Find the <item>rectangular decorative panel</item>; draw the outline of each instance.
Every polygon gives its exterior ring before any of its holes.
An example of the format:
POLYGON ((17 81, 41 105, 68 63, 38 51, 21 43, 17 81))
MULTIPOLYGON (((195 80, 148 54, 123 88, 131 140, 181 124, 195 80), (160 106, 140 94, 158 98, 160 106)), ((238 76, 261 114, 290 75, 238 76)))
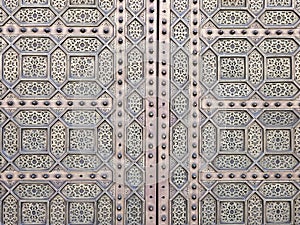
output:
POLYGON ((156 61, 155 33, 151 31, 156 25, 156 14, 150 16, 155 19, 151 22, 147 9, 157 7, 153 1, 78 0, 4 0, 0 2, 0 11, 1 89, 1 110, 0 114, 1 132, 1 224, 138 224, 153 224, 155 220, 156 198, 155 138, 156 119, 149 114, 155 114, 155 106, 148 107, 150 101, 155 103, 156 65, 147 63, 150 59, 156 61), (154 206, 152 210, 146 210, 150 205, 154 206))
POLYGON ((300 62, 299 35, 300 0, 32 0, 1 0, 0 6, 0 225, 36 224, 61 225, 65 224, 168 225, 214 225, 231 224, 260 225, 265 224, 300 225, 299 164, 300 141, 299 108, 300 62))

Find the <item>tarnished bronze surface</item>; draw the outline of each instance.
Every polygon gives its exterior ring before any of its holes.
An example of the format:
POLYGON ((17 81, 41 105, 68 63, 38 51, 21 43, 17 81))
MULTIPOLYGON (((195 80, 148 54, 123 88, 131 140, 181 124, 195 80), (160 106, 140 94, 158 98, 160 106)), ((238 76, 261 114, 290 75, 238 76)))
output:
POLYGON ((300 75, 299 30, 300 0, 64 0, 1 0, 0 5, 0 122, 1 132, 0 151, 0 224, 9 225, 19 224, 80 225, 86 224, 151 225, 180 225, 193 224, 204 225, 239 224, 260 225, 265 224, 300 225, 299 164, 300 140, 299 108, 300 102, 299 95, 300 75))

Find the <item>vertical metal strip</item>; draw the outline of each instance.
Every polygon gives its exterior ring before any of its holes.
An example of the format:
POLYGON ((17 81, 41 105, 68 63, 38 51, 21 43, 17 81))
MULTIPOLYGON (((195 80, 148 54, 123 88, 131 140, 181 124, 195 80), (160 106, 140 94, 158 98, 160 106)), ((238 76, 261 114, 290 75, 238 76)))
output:
POLYGON ((158 53, 159 57, 158 61, 159 65, 158 76, 158 125, 157 129, 158 139, 158 193, 157 197, 159 202, 158 217, 159 223, 157 224, 166 225, 170 223, 168 215, 169 213, 169 148, 170 150, 169 141, 170 137, 169 136, 169 97, 170 97, 169 93, 170 69, 170 28, 170 0, 161 0, 159 6, 159 12, 160 16, 158 36, 159 36, 159 46, 158 53))
POLYGON ((117 44, 115 55, 116 53, 116 80, 117 78, 116 87, 116 102, 114 103, 116 120, 116 160, 114 165, 116 172, 115 182, 116 182, 116 213, 116 225, 123 225, 125 220, 125 180, 125 167, 124 169, 125 161, 125 150, 126 146, 125 131, 125 106, 124 102, 125 96, 124 90, 125 90, 125 37, 125 22, 123 21, 125 17, 125 1, 117 1, 117 11, 115 19, 117 27, 116 32, 116 46, 117 44))
POLYGON ((156 186, 156 161, 157 157, 156 153, 157 139, 156 135, 157 127, 157 104, 156 100, 157 94, 156 83, 157 85, 156 70, 157 55, 156 29, 158 9, 157 6, 156 1, 152 0, 146 0, 146 38, 145 63, 146 67, 145 72, 146 81, 145 79, 146 91, 145 105, 146 111, 146 127, 145 125, 146 133, 146 146, 145 144, 146 152, 146 169, 145 167, 146 173, 145 178, 146 182, 145 191, 146 210, 146 214, 145 224, 155 224, 156 220, 156 203, 157 199, 156 186))
POLYGON ((189 142, 189 167, 190 179, 188 192, 189 200, 189 214, 188 212, 189 220, 189 224, 194 225, 199 224, 199 217, 197 213, 198 205, 199 192, 200 188, 198 181, 198 175, 199 167, 201 168, 198 151, 199 147, 199 137, 200 113, 198 109, 199 100, 199 96, 201 91, 198 83, 199 75, 199 65, 201 62, 199 59, 199 52, 200 50, 198 38, 199 30, 198 17, 199 19, 199 1, 195 0, 191 0, 190 5, 190 16, 189 20, 190 24, 190 30, 189 34, 191 39, 190 40, 190 50, 189 73, 189 103, 190 107, 189 120, 189 125, 188 129, 189 133, 188 137, 190 138, 189 142))

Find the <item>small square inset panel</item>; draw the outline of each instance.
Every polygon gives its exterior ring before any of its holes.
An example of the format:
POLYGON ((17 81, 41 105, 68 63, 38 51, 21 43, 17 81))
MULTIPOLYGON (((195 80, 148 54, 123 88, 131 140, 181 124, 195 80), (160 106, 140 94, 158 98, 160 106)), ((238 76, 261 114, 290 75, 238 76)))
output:
POLYGON ((270 79, 287 79, 291 78, 291 58, 287 57, 269 57, 271 58, 267 58, 267 78, 270 79))
POLYGON ((88 129, 74 129, 70 130, 70 150, 73 151, 81 151, 83 152, 92 151, 95 149, 94 136, 95 135, 94 130, 88 129))
POLYGON ((221 202, 220 205, 220 218, 221 224, 236 224, 243 223, 244 221, 244 203, 242 202, 237 202, 231 201, 229 202, 221 202))
POLYGON ((246 5, 246 1, 244 0, 221 0, 221 6, 224 7, 245 7, 246 5))
POLYGON ((283 224, 290 224, 291 220, 291 204, 290 202, 278 201, 276 202, 267 202, 266 205, 266 221, 267 223, 278 224, 282 225, 283 224))
POLYGON ((47 129, 23 129, 22 132, 22 150, 27 151, 37 152, 42 151, 47 151, 47 129))
POLYGON ((71 56, 70 59, 70 78, 81 79, 91 79, 95 78, 95 59, 94 57, 86 56, 71 56))
POLYGON ((244 130, 221 130, 220 133, 221 138, 220 143, 220 151, 229 152, 239 152, 244 151, 244 130))
POLYGON ((292 0, 268 0, 267 6, 268 5, 270 7, 291 7, 292 5, 292 0))
POLYGON ((47 73, 48 61, 47 56, 24 56, 22 60, 22 76, 26 78, 45 78, 47 77, 47 73))
POLYGON ((231 58, 226 57, 222 57, 220 61, 220 75, 221 79, 244 79, 245 77, 245 59, 241 57, 229 57, 231 58))
POLYGON ((22 202, 21 212, 22 220, 22 224, 27 225, 41 225, 46 224, 47 207, 47 203, 31 202, 24 202, 23 204, 22 202))
POLYGON ((270 151, 281 151, 279 152, 286 151, 290 151, 291 149, 291 137, 290 130, 267 130, 266 133, 267 150, 270 151))
POLYGON ((95 216, 94 211, 95 213, 94 203, 88 202, 71 202, 69 206, 69 223, 73 225, 79 225, 94 224, 94 218, 95 216))

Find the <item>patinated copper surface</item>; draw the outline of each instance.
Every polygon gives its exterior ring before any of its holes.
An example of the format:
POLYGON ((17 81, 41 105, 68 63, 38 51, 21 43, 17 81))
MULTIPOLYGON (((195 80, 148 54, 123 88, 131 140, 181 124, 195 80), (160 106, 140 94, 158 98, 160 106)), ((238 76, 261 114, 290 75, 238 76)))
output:
POLYGON ((300 224, 299 165, 300 144, 299 103, 300 68, 299 31, 300 0, 64 0, 1 0, 0 5, 0 105, 0 171, 0 224, 45 224, 54 225, 73 224, 184 225, 247 224, 251 225, 274 224, 300 224))

